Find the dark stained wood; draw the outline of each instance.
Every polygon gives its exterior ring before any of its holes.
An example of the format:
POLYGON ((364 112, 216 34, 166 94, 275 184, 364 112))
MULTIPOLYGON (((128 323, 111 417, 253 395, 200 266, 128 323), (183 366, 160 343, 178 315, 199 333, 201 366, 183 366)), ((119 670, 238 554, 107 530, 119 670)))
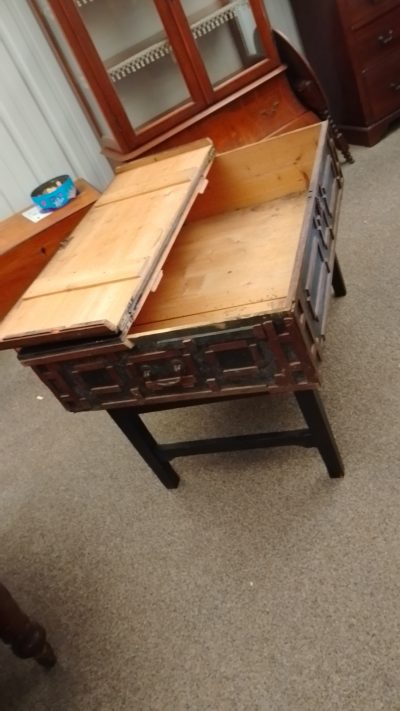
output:
POLYGON ((33 658, 43 667, 50 668, 54 666, 56 662, 56 658, 54 653, 46 638, 46 633, 43 627, 39 624, 31 620, 19 607, 7 589, 0 583, 0 639, 5 643, 11 646, 13 653, 18 657, 24 659, 33 658))
POLYGON ((382 0, 378 3, 365 0, 290 0, 307 55, 328 98, 330 113, 350 142, 372 145, 382 137, 389 126, 400 117, 400 91, 396 88, 400 81, 400 42, 399 38, 400 0, 382 0))
POLYGON ((0 222, 0 281, 1 285, 0 320, 3 318, 53 256, 63 240, 67 238, 99 196, 98 192, 84 180, 78 180, 76 184, 80 194, 66 206, 55 211, 38 223, 33 223, 19 213, 0 222))
POLYGON ((109 410, 110 416, 134 446, 164 486, 168 489, 176 489, 181 480, 169 463, 174 458, 195 455, 287 446, 297 446, 306 448, 317 447, 326 464, 330 477, 344 476, 343 465, 321 400, 315 391, 305 391, 296 395, 301 408, 307 415, 309 426, 304 429, 242 435, 229 437, 205 438, 196 440, 161 444, 157 443, 133 407, 109 410))
POLYGON ((332 286, 336 297, 340 297, 345 296, 347 292, 342 272, 337 256, 335 256, 332 281, 332 286))
POLYGON ((400 48, 392 52, 389 56, 367 68, 363 73, 363 79, 365 90, 367 113, 372 122, 379 121, 383 116, 387 116, 398 111, 400 117, 400 48))
POLYGON ((340 478, 344 476, 344 466, 327 417, 323 404, 318 391, 314 390, 296 392, 295 396, 304 418, 309 428, 314 444, 318 449, 324 461, 331 478, 340 478))
POLYGON ((346 12, 348 12, 352 28, 356 28, 370 21, 398 5, 398 0, 345 0, 346 6, 346 12))
POLYGON ((109 414, 114 421, 133 445, 164 486, 168 489, 176 489, 179 484, 180 478, 168 462, 164 459, 161 449, 148 430, 145 426, 140 417, 132 408, 125 408, 109 410, 109 414))
POLYGON ((367 127, 341 126, 350 143, 358 144, 366 146, 373 146, 381 140, 387 134, 388 130, 392 127, 400 126, 400 116, 398 110, 384 119, 370 125, 367 127))
POLYGON ((77 411, 149 406, 155 408, 164 403, 212 401, 216 398, 265 393, 278 394, 318 386, 319 378, 315 362, 304 343, 297 319, 290 313, 284 318, 254 318, 226 324, 223 333, 215 326, 188 328, 184 333, 176 332, 166 336, 149 335, 136 339, 134 350, 99 349, 97 356, 91 347, 66 346, 62 360, 59 343, 54 352, 48 344, 47 351, 24 348, 18 357, 25 365, 29 364, 69 411, 77 411))
POLYGON ((354 33, 357 46, 357 52, 360 63, 365 66, 378 59, 385 56, 394 50, 400 48, 400 6, 387 13, 376 18, 375 21, 364 26, 354 33))

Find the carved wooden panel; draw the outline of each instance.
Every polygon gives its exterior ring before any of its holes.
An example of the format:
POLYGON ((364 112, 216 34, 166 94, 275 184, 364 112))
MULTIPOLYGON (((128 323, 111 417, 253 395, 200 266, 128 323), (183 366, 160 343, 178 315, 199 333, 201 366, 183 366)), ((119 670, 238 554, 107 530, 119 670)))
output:
POLYGON ((307 388, 318 381, 316 362, 310 351, 311 343, 307 343, 302 329, 294 316, 273 319, 258 320, 245 326, 204 333, 173 334, 155 341, 148 337, 140 339, 132 350, 109 352, 99 357, 83 357, 81 348, 79 358, 66 360, 37 365, 32 364, 36 372, 67 409, 73 411, 108 408, 129 405, 158 404, 200 398, 261 392, 287 392, 307 388))
POLYGON ((67 410, 76 411, 89 410, 90 406, 89 402, 78 391, 73 384, 69 383, 64 377, 62 364, 57 363, 53 364, 32 366, 34 371, 44 383, 53 393, 57 397, 67 410))

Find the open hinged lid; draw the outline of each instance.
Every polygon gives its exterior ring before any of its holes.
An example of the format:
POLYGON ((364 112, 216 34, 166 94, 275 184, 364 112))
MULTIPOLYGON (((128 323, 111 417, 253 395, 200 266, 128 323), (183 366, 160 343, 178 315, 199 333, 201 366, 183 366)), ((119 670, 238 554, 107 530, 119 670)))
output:
POLYGON ((209 138, 186 146, 138 160, 122 167, 108 188, 75 229, 64 248, 60 249, 49 264, 28 289, 0 325, 0 344, 2 348, 94 337, 124 337, 151 290, 155 289, 162 275, 162 266, 199 192, 203 192, 207 183, 205 178, 214 155, 213 145, 209 138))

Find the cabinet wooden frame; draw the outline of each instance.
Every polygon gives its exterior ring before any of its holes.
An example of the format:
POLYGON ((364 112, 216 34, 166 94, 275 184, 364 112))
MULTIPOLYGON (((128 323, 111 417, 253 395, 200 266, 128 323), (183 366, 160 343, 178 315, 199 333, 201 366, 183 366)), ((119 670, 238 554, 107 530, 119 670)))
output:
POLYGON ((104 147, 121 154, 127 153, 151 141, 158 136, 183 123, 200 112, 218 105, 220 101, 276 69, 280 63, 273 39, 267 15, 261 0, 248 0, 250 8, 253 12, 265 58, 239 72, 233 77, 221 82, 215 88, 211 82, 180 0, 154 0, 154 4, 170 43, 191 98, 182 106, 175 107, 139 128, 133 126, 112 84, 111 79, 73 0, 47 0, 65 37, 87 80, 91 90, 108 125, 112 135, 104 136, 90 107, 71 70, 37 0, 29 0, 30 5, 49 39, 73 87, 104 147))
POLYGON ((350 142, 371 147, 384 136, 390 126, 400 118, 400 0, 306 0, 290 0, 291 5, 307 56, 317 74, 326 95, 334 120, 350 142))

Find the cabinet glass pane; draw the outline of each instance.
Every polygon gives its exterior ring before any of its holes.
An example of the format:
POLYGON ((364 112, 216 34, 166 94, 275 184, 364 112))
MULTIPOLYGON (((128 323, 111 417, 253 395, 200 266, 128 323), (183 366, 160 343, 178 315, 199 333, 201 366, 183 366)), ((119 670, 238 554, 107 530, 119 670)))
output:
POLYGON ((48 0, 36 0, 36 4, 40 10, 47 23, 56 43, 64 58, 65 62, 68 66, 95 118, 100 130, 104 136, 111 137, 112 133, 86 79, 71 49, 60 28, 57 20, 49 4, 48 0))
POLYGON ((74 0, 82 19, 105 66, 116 91, 134 127, 138 128, 180 106, 191 100, 187 86, 176 62, 167 36, 152 0, 74 0))
POLYGON ((214 86, 231 78, 245 69, 265 58, 257 38, 257 29, 254 15, 248 0, 181 0, 183 8, 188 18, 190 26, 210 79, 214 86))

